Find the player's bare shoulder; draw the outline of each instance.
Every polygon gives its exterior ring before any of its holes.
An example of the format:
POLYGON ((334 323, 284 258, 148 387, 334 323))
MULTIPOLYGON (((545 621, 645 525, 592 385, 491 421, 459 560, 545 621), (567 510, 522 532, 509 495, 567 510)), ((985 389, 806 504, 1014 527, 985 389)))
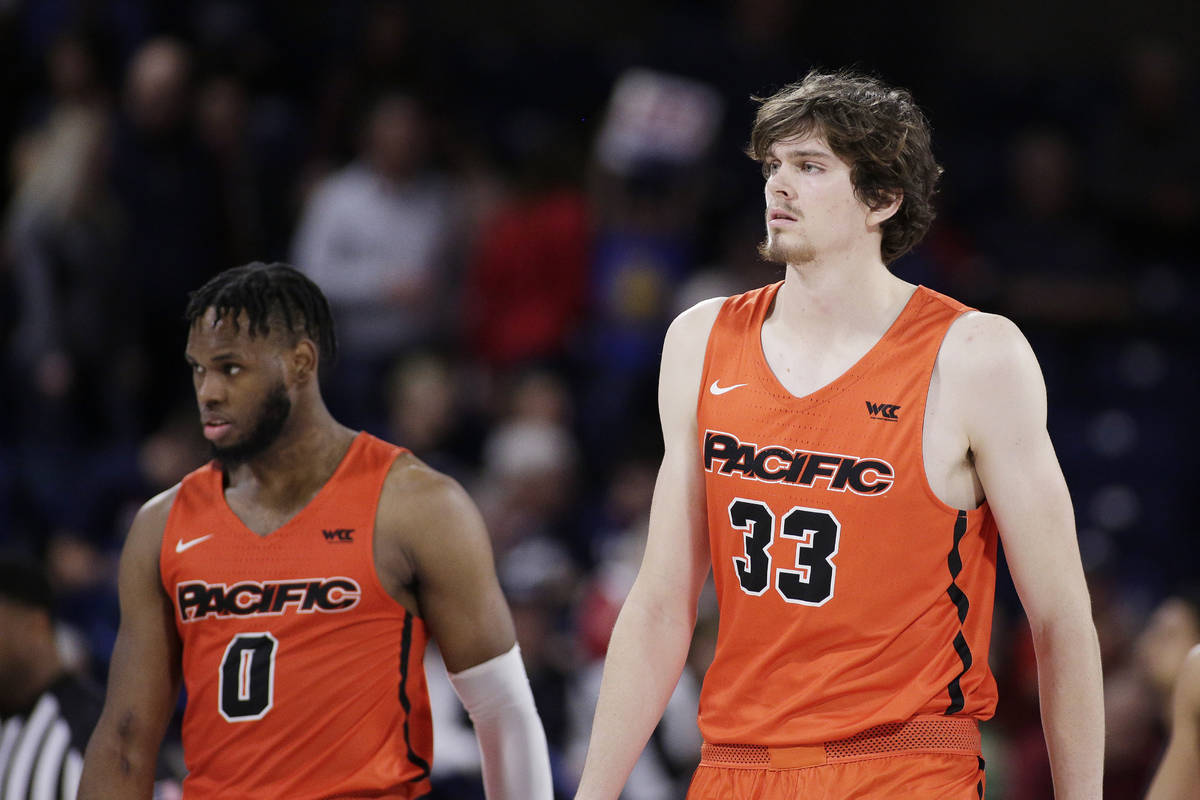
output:
POLYGON ((952 323, 944 339, 938 358, 938 367, 950 377, 965 378, 983 378, 1000 375, 1007 370, 1027 368, 1037 362, 1032 360, 1032 351, 1025 337, 1016 324, 1004 316, 977 311, 971 311, 962 315, 952 323))
POLYGON ((726 297, 715 297, 701 301, 680 313, 672 322, 667 331, 664 343, 664 359, 668 350, 675 350, 693 354, 698 350, 702 359, 709 335, 721 308, 727 299, 726 297))
POLYGON ((450 553, 466 539, 475 544, 486 543, 487 536, 481 516, 465 489, 453 478, 431 467, 410 451, 402 451, 395 459, 385 479, 377 509, 374 542, 374 554, 380 579, 390 594, 405 604, 408 598, 416 599, 412 589, 420 578, 422 561, 434 557, 437 552, 450 553))
POLYGON ((1015 323, 1001 315, 972 311, 956 319, 947 332, 937 359, 935 378, 940 385, 941 395, 948 408, 956 410, 968 429, 1002 423, 1015 415, 1045 421, 1045 386, 1040 368, 1030 344, 1015 323))
POLYGON ((453 478, 429 466, 413 453, 404 450, 395 459, 385 480, 381 494, 377 520, 386 524, 387 530, 393 533, 418 531, 428 524, 461 512, 464 506, 474 509, 473 504, 463 487, 453 478))
POLYGON ((125 541, 124 550, 127 555, 136 555, 141 559, 150 558, 157 565, 162 540, 173 505, 180 489, 181 484, 177 484, 146 501, 136 514, 131 525, 125 541))
POLYGON ((660 412, 677 409, 684 412, 694 411, 708 341, 715 321, 725 301, 726 297, 715 297, 700 302, 679 314, 671 324, 665 336, 662 355, 659 389, 660 412))

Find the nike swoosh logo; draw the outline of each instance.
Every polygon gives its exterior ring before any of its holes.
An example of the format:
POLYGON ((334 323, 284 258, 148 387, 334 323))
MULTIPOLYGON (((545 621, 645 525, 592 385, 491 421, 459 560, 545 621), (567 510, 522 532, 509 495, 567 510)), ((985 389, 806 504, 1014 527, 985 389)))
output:
POLYGON ((182 553, 190 548, 207 540, 212 538, 213 534, 210 534, 185 542, 182 539, 178 540, 175 549, 176 553, 182 553))
POLYGON ((719 381, 714 381, 709 388, 709 391, 714 395, 721 395, 735 389, 743 387, 747 385, 746 383, 738 384, 726 387, 719 387, 719 381))

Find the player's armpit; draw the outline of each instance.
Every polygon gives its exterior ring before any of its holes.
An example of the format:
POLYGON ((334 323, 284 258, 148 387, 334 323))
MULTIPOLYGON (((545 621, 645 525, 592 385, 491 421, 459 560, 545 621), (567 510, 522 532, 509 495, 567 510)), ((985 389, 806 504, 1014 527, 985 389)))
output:
POLYGON ((121 621, 111 661, 105 707, 87 748, 78 797, 82 800, 103 800, 116 797, 151 797, 162 737, 178 696, 181 674, 180 645, 174 623, 172 605, 161 586, 159 574, 159 554, 166 521, 175 493, 174 489, 149 501, 137 515, 127 536, 121 560, 119 583, 121 621))
POLYGON ((381 497, 375 536, 383 538, 379 550, 401 550, 411 572, 411 586, 419 607, 418 611, 437 644, 449 672, 459 672, 510 650, 516 641, 512 617, 497 579, 489 536, 475 504, 456 481, 411 458, 391 471, 381 497))
POLYGON ((1172 706, 1171 736, 1167 749, 1152 781, 1146 800, 1193 800, 1200 795, 1200 646, 1190 652, 1177 680, 1172 706))

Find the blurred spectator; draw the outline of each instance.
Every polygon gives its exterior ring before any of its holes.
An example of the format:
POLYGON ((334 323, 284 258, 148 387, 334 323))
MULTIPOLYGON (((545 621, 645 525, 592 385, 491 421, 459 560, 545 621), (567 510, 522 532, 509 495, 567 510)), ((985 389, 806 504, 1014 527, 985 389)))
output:
POLYGON ((349 31, 336 31, 348 40, 318 75, 320 83, 314 116, 313 150, 317 169, 343 161, 353 156, 362 135, 357 126, 364 110, 380 96, 404 87, 424 97, 440 97, 443 49, 437 46, 437 31, 428 27, 427 11, 422 4, 404 0, 366 0, 343 8, 341 22, 354 25, 349 31))
POLYGON ((108 111, 112 103, 110 88, 107 84, 107 55, 104 40, 84 28, 66 30, 55 39, 46 53, 45 66, 47 83, 45 96, 34 101, 27 111, 37 125, 42 123, 56 112, 68 108, 89 108, 95 111, 108 111))
POLYGON ((418 352, 394 364, 388 375, 386 392, 387 406, 385 424, 388 439, 410 449, 425 462, 465 483, 472 483, 473 471, 470 465, 477 464, 483 427, 475 410, 463 396, 465 379, 460 367, 446 358, 426 352, 418 352))
MULTIPOLYGON (((138 442, 123 443, 65 461, 61 469, 71 468, 72 484, 67 488, 52 489, 35 479, 39 472, 24 476, 24 493, 36 499, 39 506, 30 526, 56 593, 59 618, 79 633, 97 674, 105 674, 115 640, 118 621, 116 583, 119 552, 135 513, 146 500, 175 484, 188 472, 203 464, 209 447, 201 436, 196 411, 173 412, 159 428, 138 442), (71 503, 61 502, 65 492, 69 492, 71 503)), ((26 469, 40 464, 30 459, 26 469)))
POLYGON ((572 541, 574 520, 569 516, 579 455, 577 446, 569 432, 563 427, 546 421, 514 419, 497 425, 487 439, 484 452, 483 484, 480 488, 481 501, 496 546, 498 569, 503 571, 505 558, 523 542, 534 537, 561 544, 572 541))
POLYGON ((672 315, 677 315, 697 303, 710 298, 736 294, 783 279, 783 268, 779 265, 765 261, 757 254, 757 247, 763 238, 764 219, 762 213, 757 210, 730 215, 723 223, 716 235, 714 260, 702 266, 677 287, 672 302, 672 315))
POLYGON ((1159 39, 1138 41, 1126 58, 1121 104, 1099 132, 1091 174, 1104 205, 1105 219, 1113 226, 1111 233, 1127 254, 1141 259, 1191 257, 1194 232, 1200 223, 1200 155, 1192 140, 1198 117, 1187 59, 1174 43, 1159 39))
POLYGON ((405 349, 432 342, 449 321, 440 312, 454 277, 450 275, 447 232, 456 210, 449 182, 430 162, 428 118, 420 103, 411 96, 393 92, 382 95, 369 112, 364 129, 362 158, 326 179, 310 197, 294 239, 293 256, 296 265, 323 288, 339 321, 340 360, 330 383, 331 403, 343 405, 348 424, 358 425, 371 416, 368 399, 377 396, 384 370, 405 349))
POLYGON ((562 163, 567 144, 552 134, 523 136, 517 182, 512 194, 484 225, 467 270, 463 323, 470 351, 486 363, 500 368, 565 357, 571 337, 581 325, 585 306, 592 219, 586 196, 571 180, 572 167, 562 163))
MULTIPOLYGON (((579 533, 588 536, 590 561, 598 564, 611 555, 610 548, 615 541, 623 540, 631 530, 636 530, 645 525, 649 514, 650 502, 658 471, 657 453, 634 448, 622 457, 608 475, 603 498, 596 512, 590 514, 590 524, 579 533)), ((611 627, 611 619, 603 632, 595 652, 603 652, 611 627)), ((625 595, 620 593, 611 612, 615 615, 625 595)))
POLYGON ((264 217, 265 189, 260 178, 258 154, 251 144, 249 126, 250 104, 245 85, 233 75, 219 75, 207 79, 198 89, 196 114, 199 141, 211 156, 218 170, 224 210, 227 215, 223 225, 229 232, 229 255, 234 262, 243 263, 263 257, 268 239, 264 217))
POLYGON ((224 223, 228 216, 222 205, 215 166, 195 138, 193 127, 192 57, 188 47, 176 39, 159 38, 149 41, 136 52, 128 68, 124 99, 124 111, 118 128, 112 182, 132 231, 123 258, 128 283, 127 296, 134 304, 140 324, 138 335, 146 356, 143 384, 146 398, 142 421, 148 430, 158 424, 173 403, 185 396, 187 385, 177 366, 185 333, 178 312, 191 288, 202 284, 208 276, 229 265, 227 238, 224 223))
POLYGON ((5 226, 6 244, 11 255, 14 287, 20 298, 12 355, 27 389, 15 398, 25 406, 16 413, 22 439, 80 444, 133 433, 135 333, 130 324, 132 316, 121 273, 125 221, 105 181, 110 155, 110 131, 105 115, 83 105, 58 109, 27 141, 25 169, 5 226))
POLYGON ((511 562, 518 570, 524 546, 532 547, 547 564, 563 559, 585 563, 586 556, 578 533, 579 479, 582 453, 569 425, 574 409, 565 382, 548 372, 531 372, 517 378, 503 393, 503 413, 484 438, 482 473, 475 492, 494 542, 498 574, 504 577, 509 571, 511 562))
POLYGON ((1002 287, 999 310, 1026 323, 1045 324, 1110 323, 1126 318, 1133 311, 1129 288, 1115 271, 1113 257, 1093 216, 1081 202, 1075 146, 1061 132, 1048 128, 1030 128, 1018 134, 1012 145, 1008 163, 1008 202, 1002 210, 987 220, 978 243, 998 274, 995 283, 1002 287))
POLYGON ((67 671, 58 653, 50 585, 35 565, 10 558, 0 559, 0 779, 0 797, 74 798, 82 768, 83 752, 103 706, 103 691, 86 676, 67 671))
POLYGON ((705 157, 715 135, 724 104, 711 86, 704 83, 642 69, 629 69, 617 79, 595 147, 591 192, 597 208, 597 226, 589 291, 592 309, 586 356, 590 382, 584 393, 585 440, 601 465, 614 458, 612 430, 620 428, 629 408, 653 408, 659 351, 672 309, 674 287, 694 269, 697 224, 707 176, 705 157))

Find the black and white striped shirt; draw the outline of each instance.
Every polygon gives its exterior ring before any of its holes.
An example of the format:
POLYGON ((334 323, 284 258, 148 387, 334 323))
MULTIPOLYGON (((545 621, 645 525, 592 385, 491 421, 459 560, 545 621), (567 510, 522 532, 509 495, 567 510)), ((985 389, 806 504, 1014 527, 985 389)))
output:
POLYGON ((74 800, 82 770, 84 749, 100 713, 102 700, 97 690, 74 676, 63 676, 42 693, 28 712, 13 715, 0 720, 0 800, 74 800))

